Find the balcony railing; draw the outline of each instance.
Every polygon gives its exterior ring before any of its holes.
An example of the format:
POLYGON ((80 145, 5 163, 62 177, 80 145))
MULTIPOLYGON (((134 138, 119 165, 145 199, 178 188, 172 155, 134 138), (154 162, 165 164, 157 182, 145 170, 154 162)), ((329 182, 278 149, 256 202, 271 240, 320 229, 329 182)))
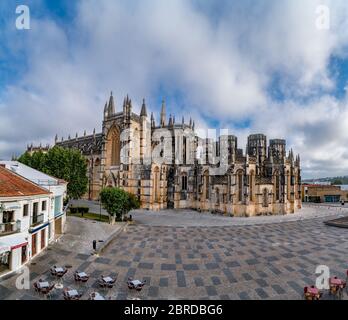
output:
POLYGON ((40 215, 36 215, 32 216, 31 225, 32 227, 40 224, 44 222, 44 214, 38 214, 40 215))
POLYGON ((1 223, 0 226, 0 236, 8 235, 13 233, 20 232, 20 225, 21 227, 20 221, 16 221, 18 222, 1 223))

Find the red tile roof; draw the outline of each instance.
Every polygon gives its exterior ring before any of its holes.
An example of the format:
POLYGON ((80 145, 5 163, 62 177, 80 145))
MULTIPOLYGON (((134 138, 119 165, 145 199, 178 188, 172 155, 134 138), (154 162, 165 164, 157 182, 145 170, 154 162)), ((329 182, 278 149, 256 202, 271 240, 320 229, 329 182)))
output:
POLYGON ((42 188, 28 180, 0 166, 0 197, 13 197, 22 196, 43 195, 47 195, 51 193, 43 188, 42 188))

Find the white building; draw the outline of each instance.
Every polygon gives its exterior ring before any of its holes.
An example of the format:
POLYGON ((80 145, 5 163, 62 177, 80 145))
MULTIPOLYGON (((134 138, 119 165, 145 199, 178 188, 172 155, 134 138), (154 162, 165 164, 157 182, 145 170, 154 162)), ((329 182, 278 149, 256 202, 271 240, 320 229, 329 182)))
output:
POLYGON ((9 161, 2 161, 0 164, 0 277, 10 272, 18 270, 21 266, 29 261, 46 247, 52 241, 58 236, 63 233, 66 219, 63 209, 63 200, 66 193, 66 189, 67 183, 61 180, 52 177, 17 162, 9 161))

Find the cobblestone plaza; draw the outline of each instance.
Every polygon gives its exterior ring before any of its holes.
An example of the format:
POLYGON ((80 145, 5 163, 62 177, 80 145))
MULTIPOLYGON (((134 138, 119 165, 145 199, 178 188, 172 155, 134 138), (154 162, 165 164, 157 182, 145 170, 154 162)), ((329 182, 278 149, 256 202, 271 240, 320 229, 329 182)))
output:
MULTIPOLYGON (((330 268, 331 276, 346 277, 348 244, 348 229, 329 227, 322 222, 329 217, 315 217, 310 219, 257 224, 216 226, 208 225, 187 226, 183 224, 177 226, 151 225, 138 218, 139 214, 135 214, 135 223, 126 227, 99 256, 79 252, 75 249, 69 250, 67 245, 55 244, 46 252, 36 259, 30 266, 31 290, 17 290, 14 285, 17 274, 1 282, 0 287, 0 299, 41 299, 32 288, 32 283, 40 278, 53 281, 48 269, 54 265, 72 265, 64 279, 64 287, 77 288, 83 295, 82 299, 87 299, 89 293, 96 290, 113 299, 302 299, 303 286, 315 284, 316 279, 315 270, 318 265, 326 265, 330 268), (100 290, 97 280, 102 275, 117 276, 116 286, 107 292, 100 290), (129 290, 126 283, 128 277, 147 280, 147 284, 141 292, 129 290), (75 270, 86 271, 91 277, 85 285, 76 285, 73 276, 75 270)), ((346 215, 345 210, 338 212, 328 208, 317 208, 322 211, 333 211, 331 216, 346 215)), ((62 291, 55 290, 52 299, 63 299, 62 291)), ((331 298, 324 295, 324 299, 331 298)))

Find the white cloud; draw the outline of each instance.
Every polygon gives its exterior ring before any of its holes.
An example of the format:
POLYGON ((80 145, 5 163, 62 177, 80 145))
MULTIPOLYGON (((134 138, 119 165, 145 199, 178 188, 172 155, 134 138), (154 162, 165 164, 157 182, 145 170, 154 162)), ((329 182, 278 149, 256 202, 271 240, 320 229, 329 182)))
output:
MULTIPOLYGON (((28 142, 51 142, 56 133, 66 136, 101 126, 103 106, 110 90, 114 91, 118 109, 125 94, 129 93, 139 108, 142 97, 146 98, 150 110, 159 111, 159 88, 173 94, 179 91, 185 106, 167 106, 177 113, 176 121, 181 121, 182 113, 196 118, 196 126, 209 126, 208 117, 218 120, 223 128, 234 128, 241 147, 245 147, 246 135, 252 132, 264 132, 270 137, 286 138, 295 151, 301 153, 305 175, 344 173, 348 169, 345 127, 347 108, 346 101, 338 101, 328 93, 336 85, 328 70, 328 62, 332 54, 344 56, 348 41, 347 15, 348 3, 344 1, 261 1, 231 2, 221 3, 224 9, 215 14, 207 4, 185 1, 156 1, 123 2, 86 0, 80 2, 74 24, 64 30, 51 19, 33 20, 31 29, 26 38, 7 44, 13 50, 24 50, 29 65, 17 82, 8 86, 0 98, 0 157, 9 156, 13 152, 21 152, 28 142), (327 4, 331 11, 331 28, 328 32, 315 29, 315 9, 318 4, 327 4), (278 74, 277 85, 285 95, 284 102, 274 102, 268 90, 274 74, 278 74), (235 123, 249 120, 252 126, 241 129, 235 123)), ((12 31, 7 30, 9 40, 12 31)))

